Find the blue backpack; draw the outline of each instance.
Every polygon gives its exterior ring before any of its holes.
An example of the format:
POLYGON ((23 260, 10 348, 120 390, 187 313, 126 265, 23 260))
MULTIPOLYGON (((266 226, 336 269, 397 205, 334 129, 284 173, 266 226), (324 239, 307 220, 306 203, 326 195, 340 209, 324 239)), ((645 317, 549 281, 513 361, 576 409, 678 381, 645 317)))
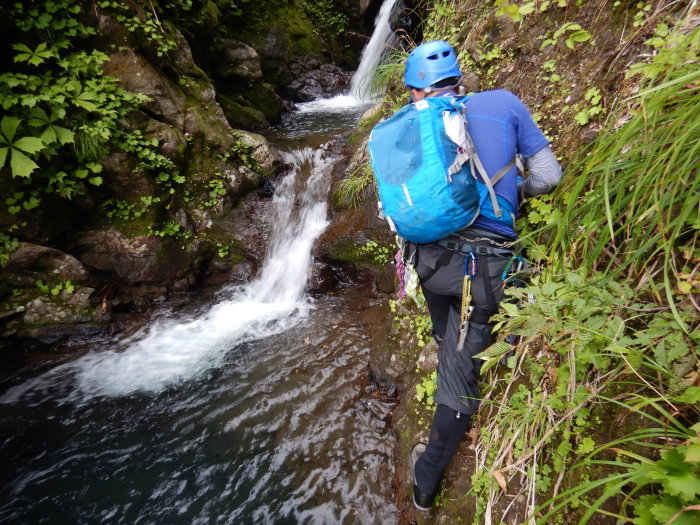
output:
POLYGON ((466 112, 467 97, 446 96, 425 98, 402 108, 391 117, 375 126, 371 133, 368 147, 372 166, 377 183, 382 211, 392 230, 408 241, 419 243, 431 243, 471 225, 480 213, 512 225, 515 219, 515 211, 507 200, 497 195, 492 187, 517 163, 515 159, 493 176, 489 177, 475 150, 467 129, 466 112))

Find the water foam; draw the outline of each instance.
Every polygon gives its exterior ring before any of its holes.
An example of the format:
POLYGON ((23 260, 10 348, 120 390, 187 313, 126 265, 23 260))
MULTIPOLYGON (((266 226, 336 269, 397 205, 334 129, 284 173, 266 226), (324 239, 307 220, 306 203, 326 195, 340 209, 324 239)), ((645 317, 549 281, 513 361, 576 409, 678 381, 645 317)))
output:
POLYGON ((184 320, 168 319, 156 322, 141 333, 123 341, 114 348, 93 352, 10 389, 0 398, 0 402, 11 403, 31 392, 47 392, 57 383, 63 384, 66 377, 74 377, 76 388, 64 399, 73 400, 103 395, 119 396, 141 391, 157 392, 169 385, 190 379, 219 364, 230 349, 245 342, 266 338, 289 329, 305 319, 311 306, 304 293, 312 259, 311 250, 315 241, 328 224, 326 200, 331 181, 327 175, 336 159, 322 147, 315 150, 305 148, 285 154, 286 161, 295 167, 278 187, 273 200, 273 229, 261 275, 248 285, 228 290, 225 298, 198 317, 184 320))

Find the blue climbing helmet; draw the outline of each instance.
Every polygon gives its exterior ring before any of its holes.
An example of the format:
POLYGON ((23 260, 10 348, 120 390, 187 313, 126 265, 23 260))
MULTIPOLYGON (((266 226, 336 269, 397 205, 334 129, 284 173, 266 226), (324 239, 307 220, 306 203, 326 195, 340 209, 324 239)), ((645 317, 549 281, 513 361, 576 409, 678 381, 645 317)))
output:
POLYGON ((406 86, 421 89, 427 88, 444 79, 454 77, 461 77, 457 56, 450 44, 444 41, 438 40, 418 45, 407 57, 404 76, 406 86))

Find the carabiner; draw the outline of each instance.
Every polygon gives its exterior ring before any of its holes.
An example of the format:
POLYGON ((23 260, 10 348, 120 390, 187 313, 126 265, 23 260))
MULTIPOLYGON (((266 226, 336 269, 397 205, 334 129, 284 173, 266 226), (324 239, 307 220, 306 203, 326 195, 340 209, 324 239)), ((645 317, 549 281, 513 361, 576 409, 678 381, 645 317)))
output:
POLYGON ((467 279, 472 280, 476 277, 476 261, 477 260, 475 255, 472 251, 468 251, 465 256, 464 274, 467 279), (471 271, 469 266, 471 262, 471 271))

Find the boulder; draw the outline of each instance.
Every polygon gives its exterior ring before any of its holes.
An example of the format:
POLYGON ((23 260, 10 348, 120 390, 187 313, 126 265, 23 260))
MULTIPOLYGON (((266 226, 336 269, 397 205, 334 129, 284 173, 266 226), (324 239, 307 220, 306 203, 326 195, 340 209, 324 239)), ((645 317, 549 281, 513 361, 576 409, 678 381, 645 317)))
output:
POLYGON ((153 195, 155 191, 155 186, 151 177, 143 169, 137 169, 137 161, 133 156, 121 151, 115 151, 99 159, 103 169, 103 176, 104 182, 100 189, 100 191, 121 199, 133 200, 141 196, 153 195))
POLYGON ((215 73, 220 79, 231 82, 247 85, 262 80, 263 76, 260 60, 257 52, 253 48, 242 42, 231 39, 221 39, 220 59, 215 67, 215 73))
POLYGON ((140 235, 130 238, 116 228, 110 227, 105 229, 91 230, 81 233, 76 240, 76 251, 84 264, 118 278, 125 284, 131 284, 147 282, 158 283, 171 283, 184 277, 192 268, 192 257, 182 250, 177 243, 168 238, 140 235))
POLYGON ((311 265, 311 270, 307 287, 308 292, 314 294, 325 294, 333 291, 334 281, 334 270, 327 264, 316 262, 311 265))
POLYGON ((89 277, 88 271, 78 259, 71 255, 50 247, 23 242, 12 254, 5 268, 0 273, 3 284, 12 288, 14 294, 6 300, 13 307, 0 315, 0 331, 3 337, 17 336, 23 338, 31 338, 50 343, 76 336, 91 337, 104 331, 111 313, 102 311, 93 297, 95 290, 85 283, 89 277), (41 290, 37 282, 49 288, 41 290))
POLYGON ((299 102, 309 101, 321 98, 326 98, 346 92, 348 90, 351 77, 351 72, 345 71, 338 67, 332 64, 321 64, 317 69, 313 69, 300 73, 298 77, 288 85, 283 94, 292 100, 299 102))
POLYGON ((266 79, 279 89, 288 84, 291 79, 288 67, 290 51, 289 39, 281 29, 273 25, 265 36, 260 51, 260 57, 262 70, 266 79))
POLYGON ((255 133, 237 130, 238 139, 251 148, 252 155, 256 160, 264 172, 271 173, 278 170, 281 165, 282 161, 281 157, 278 151, 270 146, 269 142, 261 135, 255 133))
POLYGON ((270 126, 264 113, 260 110, 238 102, 232 97, 227 96, 220 93, 218 96, 218 101, 228 122, 231 127, 252 130, 261 129, 270 126))
POLYGON ((88 272, 78 259, 68 254, 56 249, 26 242, 21 242, 17 250, 12 253, 5 269, 8 275, 8 279, 12 279, 16 284, 34 285, 36 280, 47 282, 58 279, 62 281, 69 280, 77 282, 85 281, 88 277, 88 272))

